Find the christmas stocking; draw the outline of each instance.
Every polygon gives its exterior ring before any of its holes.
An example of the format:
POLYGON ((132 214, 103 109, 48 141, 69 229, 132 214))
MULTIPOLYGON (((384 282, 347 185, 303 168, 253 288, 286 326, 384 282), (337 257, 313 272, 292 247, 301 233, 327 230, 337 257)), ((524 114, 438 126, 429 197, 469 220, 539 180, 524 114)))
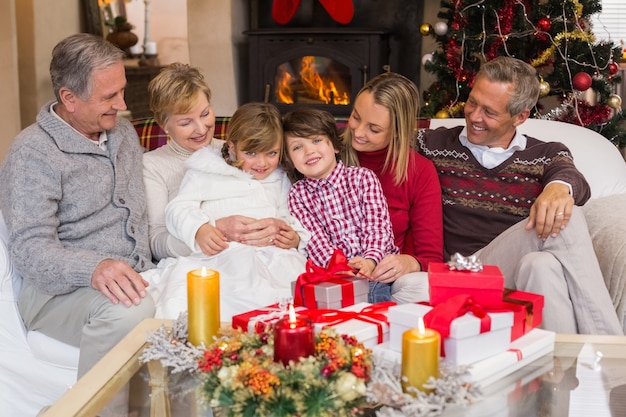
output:
POLYGON ((352 0, 319 0, 325 9, 334 20, 339 23, 344 24, 348 24, 352 20, 354 13, 354 8, 352 0))
POLYGON ((286 24, 293 18, 297 11, 300 5, 301 0, 274 0, 272 8, 272 17, 277 23, 282 24, 286 24))

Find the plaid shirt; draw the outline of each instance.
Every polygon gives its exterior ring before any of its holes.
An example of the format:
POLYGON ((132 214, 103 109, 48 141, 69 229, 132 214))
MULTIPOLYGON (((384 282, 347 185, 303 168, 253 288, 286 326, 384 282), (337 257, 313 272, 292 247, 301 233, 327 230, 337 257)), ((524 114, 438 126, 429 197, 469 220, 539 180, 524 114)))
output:
POLYGON ((358 256, 373 259, 377 264, 386 255, 400 253, 394 242, 394 238, 387 205, 379 180, 371 170, 361 167, 347 167, 340 161, 326 179, 315 179, 305 178, 295 183, 289 191, 289 208, 292 213, 311 233, 311 239, 306 248, 309 258, 317 265, 325 267, 335 249, 340 247, 348 259, 358 256))

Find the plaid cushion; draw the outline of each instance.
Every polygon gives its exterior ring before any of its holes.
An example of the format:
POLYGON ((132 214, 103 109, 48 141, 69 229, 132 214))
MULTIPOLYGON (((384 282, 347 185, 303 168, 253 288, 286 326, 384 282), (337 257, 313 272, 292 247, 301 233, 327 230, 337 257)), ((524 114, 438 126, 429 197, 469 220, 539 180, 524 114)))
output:
MULTIPOLYGON (((167 143, 168 136, 165 132, 156 122, 153 117, 147 117, 145 118, 133 119, 131 121, 139 137, 141 146, 142 146, 149 151, 157 148, 167 143)), ((225 139, 226 128, 230 117, 216 117, 214 137, 220 139, 225 139)))
MULTIPOLYGON (((148 151, 155 149, 167 143, 168 136, 165 132, 156 122, 152 117, 132 119, 131 122, 135 128, 140 140, 140 144, 148 151)), ((230 116, 223 116, 221 117, 216 117, 214 137, 220 139, 226 139, 226 132, 228 123, 230 120, 230 116)), ((346 127, 348 118, 342 117, 337 117, 337 126, 341 132, 346 127)))

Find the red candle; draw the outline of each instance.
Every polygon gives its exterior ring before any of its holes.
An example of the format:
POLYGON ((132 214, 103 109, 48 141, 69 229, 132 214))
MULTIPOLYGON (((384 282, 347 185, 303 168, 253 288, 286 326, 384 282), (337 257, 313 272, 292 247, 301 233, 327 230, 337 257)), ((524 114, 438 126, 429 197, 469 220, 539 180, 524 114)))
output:
POLYGON ((307 319, 296 317, 293 305, 289 305, 289 316, 278 320, 275 324, 274 329, 274 362, 282 362, 285 366, 292 360, 297 363, 300 358, 310 356, 315 353, 315 341, 312 321, 307 319))

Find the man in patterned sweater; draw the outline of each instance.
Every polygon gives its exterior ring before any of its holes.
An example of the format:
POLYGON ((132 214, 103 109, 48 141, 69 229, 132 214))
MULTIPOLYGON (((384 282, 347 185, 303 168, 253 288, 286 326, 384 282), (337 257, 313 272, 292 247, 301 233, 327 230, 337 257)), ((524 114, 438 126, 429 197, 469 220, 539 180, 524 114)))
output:
POLYGON ((466 127, 420 131, 416 143, 417 150, 433 161, 438 172, 442 189, 445 251, 447 256, 456 252, 466 255, 476 254, 484 264, 497 264, 505 275, 505 287, 543 294, 545 298, 543 327, 560 333, 623 334, 597 262, 583 213, 576 205, 583 205, 590 198, 590 189, 583 175, 575 168, 570 151, 560 142, 545 142, 523 135, 516 130, 528 117, 539 96, 539 83, 533 67, 517 59, 506 57, 499 57, 482 65, 465 106, 466 127))

